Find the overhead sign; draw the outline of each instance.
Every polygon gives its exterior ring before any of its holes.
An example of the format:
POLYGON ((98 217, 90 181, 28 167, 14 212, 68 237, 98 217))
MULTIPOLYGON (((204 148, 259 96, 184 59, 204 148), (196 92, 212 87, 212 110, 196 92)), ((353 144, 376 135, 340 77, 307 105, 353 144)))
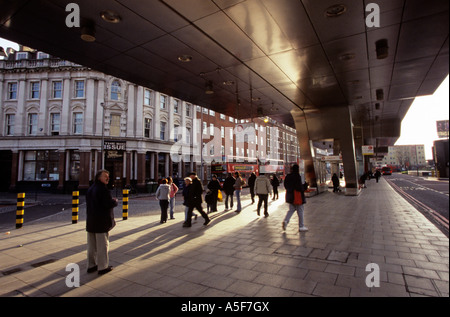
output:
POLYGON ((333 155, 329 156, 323 156, 321 157, 321 161, 340 161, 342 160, 342 156, 341 155, 335 156, 336 155, 333 155))
POLYGON ((449 136, 449 120, 439 120, 441 121, 436 121, 437 129, 437 133, 439 138, 448 138, 449 136))
POLYGON ((372 145, 365 145, 363 146, 362 147, 362 154, 365 155, 374 155, 374 146, 372 145))

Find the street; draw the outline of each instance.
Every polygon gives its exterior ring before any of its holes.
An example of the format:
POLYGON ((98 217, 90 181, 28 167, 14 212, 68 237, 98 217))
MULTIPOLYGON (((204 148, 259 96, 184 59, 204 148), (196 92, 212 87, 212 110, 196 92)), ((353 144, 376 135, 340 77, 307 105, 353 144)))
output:
POLYGON ((420 176, 401 174, 396 174, 388 176, 383 176, 393 188, 397 191, 417 209, 421 212, 434 223, 448 236, 449 202, 449 180, 438 180, 434 178, 429 178, 420 176))

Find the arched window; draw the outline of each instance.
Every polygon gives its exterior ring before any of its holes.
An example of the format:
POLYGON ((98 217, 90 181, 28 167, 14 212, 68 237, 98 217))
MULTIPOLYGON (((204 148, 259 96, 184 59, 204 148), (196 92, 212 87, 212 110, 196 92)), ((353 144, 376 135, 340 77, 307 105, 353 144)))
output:
POLYGON ((111 85, 111 100, 120 100, 121 98, 121 86, 118 80, 114 80, 111 85))

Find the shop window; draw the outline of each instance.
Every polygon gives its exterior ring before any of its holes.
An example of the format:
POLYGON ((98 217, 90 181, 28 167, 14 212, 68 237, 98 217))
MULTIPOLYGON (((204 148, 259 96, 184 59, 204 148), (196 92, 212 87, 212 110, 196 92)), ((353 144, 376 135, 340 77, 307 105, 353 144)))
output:
POLYGON ((59 153, 55 151, 49 150, 47 151, 26 151, 24 158, 24 173, 23 180, 28 181, 55 181, 59 180, 59 172, 58 168, 59 162, 59 153))

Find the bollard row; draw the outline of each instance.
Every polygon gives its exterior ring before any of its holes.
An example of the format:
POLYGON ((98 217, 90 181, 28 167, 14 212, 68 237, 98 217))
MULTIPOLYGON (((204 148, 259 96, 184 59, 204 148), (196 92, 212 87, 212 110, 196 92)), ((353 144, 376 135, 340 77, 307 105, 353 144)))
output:
MULTIPOLYGON (((18 193, 17 196, 16 224, 16 229, 22 228, 24 221, 25 193, 18 193)), ((79 205, 79 191, 72 191, 72 224, 78 223, 79 205)), ((123 220, 128 220, 128 208, 129 190, 123 190, 123 220)))

